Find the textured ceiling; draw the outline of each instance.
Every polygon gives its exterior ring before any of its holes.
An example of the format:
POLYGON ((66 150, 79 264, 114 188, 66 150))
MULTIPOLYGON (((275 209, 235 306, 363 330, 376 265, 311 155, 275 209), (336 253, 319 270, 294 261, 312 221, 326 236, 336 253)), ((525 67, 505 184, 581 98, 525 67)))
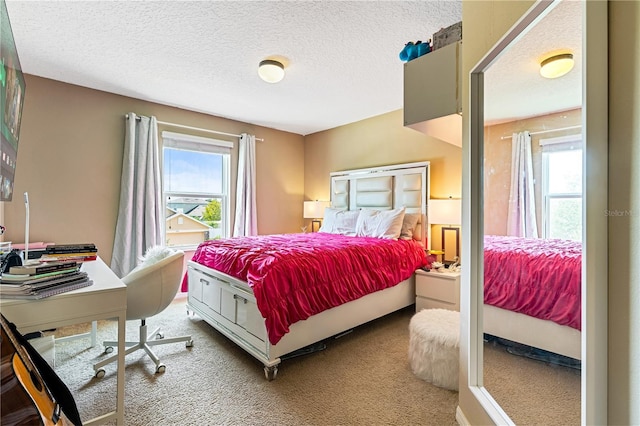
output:
MULTIPOLYGON (((461 1, 222 1, 6 1, 23 72, 87 87, 305 135, 403 108, 403 64, 397 56, 406 42, 429 39, 436 31, 462 20, 461 1), (278 84, 266 84, 257 77, 257 65, 263 58, 278 57, 285 63, 286 77, 278 84)), ((563 1, 529 35, 518 41, 518 48, 508 50, 488 71, 486 93, 491 95, 485 111, 488 120, 499 121, 573 108, 580 105, 580 1, 563 1), (576 68, 568 75, 553 82, 538 75, 538 62, 544 54, 558 49, 568 49, 576 55, 576 68), (526 102, 522 102, 522 89, 526 89, 526 102)))
POLYGON ((402 108, 403 66, 398 56, 407 41, 431 38, 434 32, 462 20, 461 1, 319 1, 315 2, 245 1, 43 1, 8 1, 7 6, 23 71, 27 73, 105 91, 301 134, 312 133, 402 108), (286 65, 286 78, 278 84, 266 84, 256 75, 259 61, 272 56, 282 56, 286 65))
POLYGON ((516 119, 579 108, 582 103, 582 10, 584 6, 581 1, 564 0, 555 7, 501 55, 485 74, 485 120, 491 123, 511 121, 516 119), (553 54, 558 53, 573 53, 575 62, 574 68, 566 75, 556 79, 546 79, 539 74, 540 62, 553 54))

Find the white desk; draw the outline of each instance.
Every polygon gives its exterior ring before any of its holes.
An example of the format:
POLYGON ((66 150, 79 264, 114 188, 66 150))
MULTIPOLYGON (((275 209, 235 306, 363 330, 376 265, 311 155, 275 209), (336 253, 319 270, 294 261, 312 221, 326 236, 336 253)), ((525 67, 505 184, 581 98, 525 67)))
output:
MULTIPOLYGON (((97 260, 83 263, 82 270, 86 272, 93 281, 93 285, 76 290, 38 300, 0 300, 0 310, 7 319, 15 324, 22 334, 80 323, 85 323, 105 319, 118 318, 118 358, 116 410, 88 421, 83 421, 84 425, 101 424, 115 418, 118 425, 124 425, 124 388, 125 356, 126 292, 126 286, 99 257, 97 260)), ((92 372, 92 366, 88 365, 87 369, 92 372)))

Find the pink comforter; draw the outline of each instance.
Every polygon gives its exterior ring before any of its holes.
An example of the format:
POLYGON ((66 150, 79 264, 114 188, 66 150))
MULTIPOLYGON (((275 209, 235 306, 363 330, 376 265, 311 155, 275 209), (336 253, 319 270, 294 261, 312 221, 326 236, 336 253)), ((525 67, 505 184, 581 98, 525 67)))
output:
POLYGON ((486 304, 521 313, 538 318, 549 320, 581 330, 581 243, 572 241, 547 239, 535 239, 500 236, 485 236, 484 263, 484 295, 486 304))
POLYGON ((289 330, 290 325, 325 310, 359 298, 370 293, 393 286, 410 277, 416 269, 427 264, 424 248, 414 241, 395 240, 363 237, 353 237, 324 233, 301 233, 296 234, 268 235, 205 241, 197 248, 192 260, 247 282, 253 290, 259 310, 264 318, 270 342, 275 345, 289 330))

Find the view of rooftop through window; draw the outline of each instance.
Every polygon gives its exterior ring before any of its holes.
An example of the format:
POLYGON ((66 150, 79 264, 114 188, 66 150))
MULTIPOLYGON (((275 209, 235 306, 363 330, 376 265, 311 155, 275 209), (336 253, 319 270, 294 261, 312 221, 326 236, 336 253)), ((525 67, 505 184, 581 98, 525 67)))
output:
POLYGON ((225 189, 227 180, 224 154, 174 148, 165 146, 163 152, 164 191, 166 207, 166 245, 179 247, 195 246, 205 240, 224 237, 226 227, 224 225, 227 194, 225 189))

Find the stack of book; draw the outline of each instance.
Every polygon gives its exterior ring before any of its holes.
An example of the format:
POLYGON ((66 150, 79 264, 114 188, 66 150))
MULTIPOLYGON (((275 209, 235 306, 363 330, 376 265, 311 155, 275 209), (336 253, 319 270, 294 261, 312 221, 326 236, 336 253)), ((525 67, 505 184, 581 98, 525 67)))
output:
POLYGON ((50 244, 46 246, 44 252, 39 260, 43 262, 76 261, 77 262, 91 261, 97 259, 97 247, 92 243, 83 243, 79 244, 50 244))
POLYGON ((45 262, 29 265, 10 267, 9 272, 0 275, 0 297, 8 299, 38 299, 92 285, 87 273, 81 271, 78 262, 72 261, 59 262, 45 262))

